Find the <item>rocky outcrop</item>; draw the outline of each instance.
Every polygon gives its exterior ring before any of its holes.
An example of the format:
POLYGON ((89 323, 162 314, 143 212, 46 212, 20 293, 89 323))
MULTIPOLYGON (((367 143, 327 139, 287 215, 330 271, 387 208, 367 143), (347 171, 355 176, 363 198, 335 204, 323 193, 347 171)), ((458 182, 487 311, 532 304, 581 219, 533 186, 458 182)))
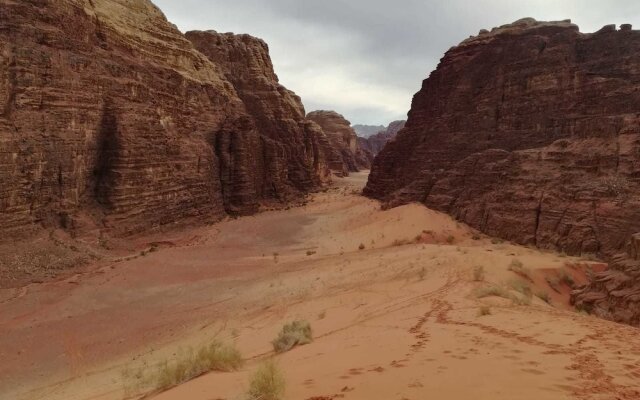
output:
POLYGON ((307 115, 308 119, 318 124, 327 136, 333 149, 330 166, 331 170, 339 176, 346 176, 350 172, 357 172, 363 169, 369 169, 373 158, 371 154, 358 146, 358 138, 349 121, 339 114, 334 111, 327 111, 322 110, 312 112, 307 115))
POLYGON ((203 222, 216 220, 228 212, 238 214, 255 212, 263 200, 286 202, 317 186, 326 176, 326 165, 319 147, 323 139, 306 120, 298 97, 277 84, 265 45, 253 38, 213 35, 228 50, 202 55, 149 0, 27 0, 0 3, 0 122, 0 236, 4 239, 27 235, 36 227, 61 227, 73 232, 99 228, 123 235, 193 218, 203 222))
POLYGON ((414 98, 406 127, 376 158, 365 194, 385 201, 391 206, 416 201, 445 212, 487 233, 520 243, 561 250, 571 254, 594 253, 612 257, 623 249, 630 236, 640 230, 640 67, 640 31, 607 27, 593 34, 583 34, 569 21, 547 23, 526 19, 470 38, 448 52, 414 98))
POLYGON ((609 269, 594 275, 590 284, 573 292, 572 297, 572 302, 577 308, 607 319, 640 327, 640 233, 633 235, 629 241, 625 252, 614 257, 609 269))
POLYGON ((367 138, 358 136, 358 143, 361 148, 366 150, 371 153, 374 157, 381 152, 388 142, 394 139, 400 130, 404 128, 406 121, 394 121, 385 128, 376 134, 372 135, 367 138))

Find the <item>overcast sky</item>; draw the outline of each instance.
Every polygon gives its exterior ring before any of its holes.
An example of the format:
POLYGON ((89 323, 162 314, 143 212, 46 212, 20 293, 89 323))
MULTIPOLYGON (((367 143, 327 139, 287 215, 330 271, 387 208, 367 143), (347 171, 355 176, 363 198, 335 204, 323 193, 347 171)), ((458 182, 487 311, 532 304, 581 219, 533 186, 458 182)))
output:
POLYGON ((213 29, 220 32, 248 33, 263 39, 268 43, 275 68, 282 84, 302 97, 306 110, 333 109, 343 114, 354 124, 386 124, 393 120, 406 118, 413 94, 419 90, 421 83, 435 67, 446 50, 483 28, 489 29, 525 17, 533 17, 539 20, 560 20, 569 18, 579 25, 582 32, 592 32, 607 24, 633 23, 640 29, 640 0, 343 0, 153 0, 182 31, 213 29))

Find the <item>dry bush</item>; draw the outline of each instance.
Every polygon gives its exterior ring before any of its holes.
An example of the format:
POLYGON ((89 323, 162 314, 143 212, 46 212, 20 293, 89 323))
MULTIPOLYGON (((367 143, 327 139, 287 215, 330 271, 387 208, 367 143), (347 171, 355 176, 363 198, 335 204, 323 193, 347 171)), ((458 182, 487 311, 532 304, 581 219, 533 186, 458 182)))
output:
POLYGON ((192 348, 186 353, 181 354, 174 360, 170 361, 166 360, 159 364, 158 370, 156 376, 156 389, 164 390, 173 387, 190 380, 207 372, 213 371, 228 372, 237 370, 243 366, 243 360, 239 351, 234 347, 215 341, 212 343, 202 347, 195 352, 192 348))
POLYGON ((546 277, 545 279, 548 284, 555 292, 560 293, 561 293, 560 286, 560 278, 556 276, 552 277, 546 277))
POLYGON ((518 275, 530 281, 533 281, 530 270, 524 266, 522 262, 514 258, 508 268, 508 270, 513 272, 518 275))
POLYGON ((164 360, 154 366, 150 366, 146 361, 142 367, 135 369, 126 368, 121 372, 125 394, 129 396, 150 390, 165 390, 178 385, 210 371, 228 372, 237 370, 242 367, 244 362, 239 351, 234 347, 215 341, 196 350, 190 349, 186 352, 180 352, 176 358, 171 360, 164 360))
POLYGON ((478 312, 478 316, 482 317, 483 316, 487 316, 492 314, 491 309, 489 306, 481 306, 478 312))
POLYGON ((545 291, 538 291, 540 292, 536 292, 536 296, 548 304, 551 304, 551 298, 549 294, 545 291))
POLYGON ((396 239, 392 244, 392 246, 396 247, 403 246, 410 244, 412 242, 406 239, 399 240, 401 239, 396 239))
POLYGON ((559 280, 566 285, 572 289, 574 289, 576 285, 575 279, 565 270, 561 270, 559 273, 559 280))
POLYGON ((494 296, 509 299, 513 297, 509 291, 501 287, 497 286, 489 286, 485 287, 479 288, 475 290, 475 296, 478 298, 482 298, 494 296))
POLYGON ((365 250, 366 246, 362 243, 361 243, 358 248, 360 249, 358 250, 365 250))
POLYGON ((477 282, 480 282, 485 280, 485 271, 483 266, 476 266, 473 271, 473 280, 477 282))
POLYGON ((295 321, 294 322, 284 325, 281 331, 276 339, 272 341, 273 348, 278 353, 289 351, 296 346, 309 344, 313 341, 312 334, 312 330, 308 321, 295 321))
POLYGON ((533 295, 532 292, 530 285, 525 281, 520 279, 514 279, 509 281, 509 285, 514 291, 518 292, 527 297, 531 297, 533 295))
POLYGON ((285 388, 286 384, 284 376, 275 363, 271 359, 260 366, 251 379, 247 396, 248 400, 282 400, 285 392, 285 388))

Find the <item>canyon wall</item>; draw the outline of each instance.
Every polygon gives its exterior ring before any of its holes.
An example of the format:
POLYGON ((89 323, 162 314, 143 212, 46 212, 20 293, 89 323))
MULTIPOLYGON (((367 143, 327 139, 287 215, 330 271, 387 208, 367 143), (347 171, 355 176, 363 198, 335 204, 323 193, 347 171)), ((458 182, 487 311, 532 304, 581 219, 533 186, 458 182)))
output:
POLYGON ((28 0, 0 3, 0 123, 0 238, 9 239, 27 236, 40 227, 61 227, 73 232, 98 228, 125 235, 192 218, 202 222, 219 220, 225 213, 241 214, 255 212, 263 201, 287 202, 303 195, 328 178, 327 165, 321 149, 328 140, 317 126, 306 120, 299 98, 278 84, 265 45, 254 38, 211 36, 228 50, 202 55, 149 0, 28 0))
POLYGON ((371 153, 374 157, 378 155, 386 145, 387 143, 395 138, 398 132, 404 128, 406 121, 394 121, 387 127, 375 134, 368 137, 358 136, 358 145, 363 149, 371 153))
POLYGON ((318 124, 326 135, 333 149, 333 154, 329 157, 331 158, 330 167, 332 171, 339 176, 346 176, 351 172, 357 172, 363 169, 369 169, 373 160, 373 155, 365 149, 361 148, 358 144, 358 137, 352 127, 350 122, 341 115, 334 111, 319 110, 312 112, 307 115, 308 119, 318 124))
MULTIPOLYGON (((631 236, 640 232, 640 35, 629 26, 607 26, 593 34, 583 34, 569 21, 547 23, 525 19, 480 34, 449 50, 414 98, 406 127, 382 151, 375 160, 365 194, 384 201, 388 207, 416 201, 445 212, 486 233, 516 242, 578 254, 596 253, 606 257, 615 257, 624 250, 631 236)), ((613 304, 615 287, 595 283, 589 290, 598 293, 613 304)), ((621 262, 618 271, 627 283, 637 281, 637 276, 621 262)))

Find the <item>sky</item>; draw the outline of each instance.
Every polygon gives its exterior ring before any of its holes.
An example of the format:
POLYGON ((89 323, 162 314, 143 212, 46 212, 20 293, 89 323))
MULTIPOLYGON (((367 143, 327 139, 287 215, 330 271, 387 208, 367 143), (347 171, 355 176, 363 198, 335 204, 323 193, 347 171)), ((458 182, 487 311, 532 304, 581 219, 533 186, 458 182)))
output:
POLYGON ((531 17, 541 20, 570 20, 579 25, 582 32, 593 32, 608 24, 632 23, 640 30, 640 0, 357 0, 152 0, 181 31, 214 29, 219 32, 249 33, 268 42, 275 69, 281 83, 301 96, 307 112, 319 109, 335 110, 355 124, 387 125, 391 121, 406 118, 413 97, 447 50, 478 31, 509 23, 524 17, 531 17))

